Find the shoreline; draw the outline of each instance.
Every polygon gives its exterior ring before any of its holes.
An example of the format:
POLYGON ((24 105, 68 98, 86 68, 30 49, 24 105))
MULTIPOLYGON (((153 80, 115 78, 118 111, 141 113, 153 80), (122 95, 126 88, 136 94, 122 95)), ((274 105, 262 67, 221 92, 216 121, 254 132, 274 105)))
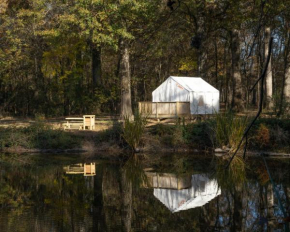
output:
MULTIPOLYGON (((0 149, 1 153, 11 154, 15 153, 24 154, 74 154, 97 153, 110 152, 107 156, 108 157, 115 155, 120 155, 126 153, 134 153, 129 150, 121 148, 117 150, 116 149, 112 150, 108 149, 97 149, 91 150, 81 148, 65 149, 31 149, 23 148, 17 147, 19 148, 12 148, 0 149)), ((228 153, 217 153, 210 149, 206 150, 202 150, 187 148, 188 149, 182 148, 164 148, 156 150, 150 149, 141 149, 134 154, 158 153, 169 153, 169 154, 173 153, 190 154, 194 155, 198 153, 215 155, 217 157, 223 157, 228 156, 228 153)), ((258 157, 262 155, 269 157, 281 157, 290 158, 290 153, 281 152, 265 151, 255 151, 251 150, 246 153, 246 156, 251 157, 258 157)))

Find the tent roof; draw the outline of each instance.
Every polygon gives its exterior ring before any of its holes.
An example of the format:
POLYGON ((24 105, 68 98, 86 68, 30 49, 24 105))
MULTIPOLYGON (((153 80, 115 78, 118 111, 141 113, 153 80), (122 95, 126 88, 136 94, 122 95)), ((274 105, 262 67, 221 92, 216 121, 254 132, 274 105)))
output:
POLYGON ((189 91, 200 92, 219 92, 219 91, 201 78, 199 77, 184 77, 170 76, 169 78, 173 79, 176 82, 189 91))

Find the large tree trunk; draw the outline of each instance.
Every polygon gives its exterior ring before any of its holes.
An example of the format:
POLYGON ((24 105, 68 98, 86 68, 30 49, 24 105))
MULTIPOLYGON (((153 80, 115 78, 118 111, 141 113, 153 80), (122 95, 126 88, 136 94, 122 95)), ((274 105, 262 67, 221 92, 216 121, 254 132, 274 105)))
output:
MULTIPOLYGON (((268 65, 268 69, 266 73, 266 94, 266 105, 265 103, 266 108, 270 109, 273 108, 273 79, 272 74, 271 57, 268 65)), ((264 54, 265 60, 268 55, 269 51, 269 46, 268 46, 271 36, 271 31, 270 27, 266 27, 265 30, 265 45, 264 54)))
POLYGON ((102 210, 104 214, 105 226, 104 226, 106 229, 102 231, 120 231, 121 227, 122 219, 121 221, 122 215, 121 216, 122 205, 122 201, 120 181, 120 174, 121 174, 118 170, 117 171, 115 166, 109 167, 109 166, 104 168, 104 173, 102 179, 102 190, 103 204, 103 208, 102 210))
POLYGON ((122 231, 126 232, 130 232, 131 231, 132 213, 132 184, 128 179, 124 170, 122 170, 121 177, 121 183, 122 203, 122 219, 121 217, 122 223, 122 231))
POLYGON ((238 186, 234 191, 233 199, 234 203, 233 221, 233 225, 232 226, 231 231, 243 231, 243 217, 242 213, 243 205, 243 200, 242 202, 243 197, 241 196, 243 196, 241 188, 241 186, 238 186))
POLYGON ((98 47, 97 48, 92 45, 91 51, 92 53, 92 74, 93 88, 94 88, 98 85, 100 85, 101 81, 101 49, 102 48, 98 47))
POLYGON ((131 95, 131 83, 130 62, 130 56, 129 51, 128 44, 125 40, 121 39, 120 44, 120 65, 119 74, 121 81, 121 108, 120 117, 122 118, 127 117, 131 118, 132 116, 131 95))
POLYGON ((285 103, 290 102, 290 61, 289 51, 290 47, 290 40, 288 32, 286 36, 285 34, 285 40, 287 40, 287 42, 285 46, 284 59, 284 73, 282 81, 282 90, 281 92, 278 116, 284 113, 285 109, 285 103))
POLYGON ((287 67, 285 72, 285 76, 284 91, 284 96, 286 101, 289 102, 290 102, 290 64, 288 61, 287 64, 288 62, 287 67))
POLYGON ((281 104, 280 111, 282 111, 284 101, 288 103, 290 103, 290 51, 290 39, 288 36, 288 44, 287 42, 286 52, 284 60, 284 66, 285 68, 284 73, 283 84, 281 100, 281 104))
POLYGON ((232 48, 231 46, 232 52, 232 101, 232 108, 234 108, 239 111, 243 111, 244 107, 242 96, 242 79, 240 71, 240 50, 239 31, 235 29, 232 32, 232 48))
POLYGON ((268 231, 273 231, 275 227, 275 223, 274 206, 275 208, 274 201, 274 193, 272 184, 270 183, 267 188, 266 195, 267 193, 267 213, 268 225, 267 227, 268 231))
POLYGON ((206 71, 206 60, 205 41, 206 38, 205 33, 205 18, 202 12, 204 12, 205 8, 205 2, 203 1, 202 0, 199 4, 198 10, 199 12, 197 18, 198 16, 197 29, 197 39, 199 40, 198 55, 198 75, 207 81, 208 81, 208 79, 206 71))

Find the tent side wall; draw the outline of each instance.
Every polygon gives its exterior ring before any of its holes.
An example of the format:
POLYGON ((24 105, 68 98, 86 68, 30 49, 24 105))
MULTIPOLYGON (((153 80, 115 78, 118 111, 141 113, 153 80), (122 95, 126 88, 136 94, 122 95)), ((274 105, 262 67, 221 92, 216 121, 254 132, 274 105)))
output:
POLYGON ((191 114, 195 115, 200 114, 213 114, 217 112, 219 112, 219 92, 217 91, 215 92, 191 92, 190 95, 190 106, 191 114))
POLYGON ((198 80, 194 86, 190 86, 190 82, 184 80, 179 83, 177 78, 169 77, 156 89, 152 92, 152 102, 190 102, 190 111, 192 115, 205 114, 213 114, 219 111, 219 91, 209 84, 200 78, 197 78, 198 80), (201 87, 197 91, 195 90, 197 85, 201 87))
POLYGON ((152 92, 152 102, 189 102, 190 100, 190 96, 189 91, 182 86, 176 82, 170 77, 165 81, 159 87, 152 92))

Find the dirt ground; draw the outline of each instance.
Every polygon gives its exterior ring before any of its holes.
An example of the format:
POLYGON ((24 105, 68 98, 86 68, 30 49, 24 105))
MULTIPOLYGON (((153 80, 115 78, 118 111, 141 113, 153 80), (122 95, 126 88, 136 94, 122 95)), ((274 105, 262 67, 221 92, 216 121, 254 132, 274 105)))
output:
MULTIPOLYGON (((4 128, 9 127, 16 127, 18 128, 23 127, 27 127, 36 123, 35 119, 23 118, 19 118, 8 117, 0 119, 0 127, 4 128)), ((116 120, 105 119, 101 119, 101 118, 97 120, 96 119, 95 130, 96 131, 102 131, 108 129, 112 127, 115 121, 116 120)), ((45 123, 46 123, 50 125, 55 129, 65 129, 66 120, 63 118, 56 118, 52 119, 45 119, 41 121, 45 123)))

